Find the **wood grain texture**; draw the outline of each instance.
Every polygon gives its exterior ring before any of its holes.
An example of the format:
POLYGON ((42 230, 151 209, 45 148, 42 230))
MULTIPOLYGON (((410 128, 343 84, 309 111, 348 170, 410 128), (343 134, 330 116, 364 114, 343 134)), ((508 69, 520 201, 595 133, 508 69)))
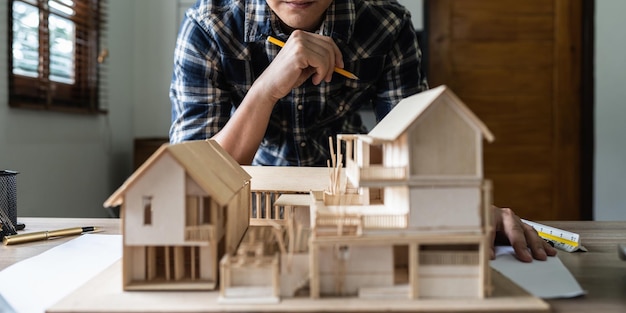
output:
POLYGON ((494 201, 495 205, 512 207, 518 215, 537 220, 576 220, 580 218, 581 170, 580 120, 581 100, 581 46, 582 0, 537 0, 525 1, 503 0, 430 0, 429 4, 429 82, 432 87, 447 84, 489 128, 497 138, 494 143, 484 145, 485 177, 494 181, 494 201))

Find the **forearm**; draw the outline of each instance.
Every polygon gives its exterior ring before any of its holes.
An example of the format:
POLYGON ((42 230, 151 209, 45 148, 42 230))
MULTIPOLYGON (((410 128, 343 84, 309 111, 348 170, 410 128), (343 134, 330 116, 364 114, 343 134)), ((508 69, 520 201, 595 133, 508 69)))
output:
POLYGON ((253 85, 244 98, 239 106, 226 124, 213 138, 238 162, 243 165, 251 164, 266 131, 273 108, 277 100, 269 96, 263 89, 262 85, 259 81, 253 85))

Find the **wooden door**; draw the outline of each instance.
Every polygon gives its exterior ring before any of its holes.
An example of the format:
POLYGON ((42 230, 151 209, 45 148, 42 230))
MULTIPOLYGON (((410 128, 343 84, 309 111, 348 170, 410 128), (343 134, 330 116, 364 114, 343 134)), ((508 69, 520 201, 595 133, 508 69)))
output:
POLYGON ((581 46, 582 0, 430 0, 426 5, 428 17, 428 77, 431 88, 445 83, 484 121, 497 138, 493 144, 486 143, 484 159, 485 177, 492 180, 494 185, 494 204, 503 207, 511 207, 522 217, 535 220, 577 220, 581 218, 580 197, 580 160, 581 46))

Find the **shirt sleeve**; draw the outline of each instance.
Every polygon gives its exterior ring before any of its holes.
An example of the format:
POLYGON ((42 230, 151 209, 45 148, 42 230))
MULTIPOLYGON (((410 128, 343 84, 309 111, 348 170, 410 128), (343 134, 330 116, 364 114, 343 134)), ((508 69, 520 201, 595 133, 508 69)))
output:
POLYGON ((428 84, 421 67, 422 55, 419 46, 416 33, 410 19, 410 15, 408 13, 404 15, 402 26, 386 58, 383 71, 383 75, 376 85, 377 95, 373 104, 377 122, 384 118, 398 102, 404 98, 428 89, 428 84))
POLYGON ((221 69, 219 47, 209 34, 192 19, 185 17, 181 25, 174 54, 174 65, 169 95, 172 107, 172 122, 169 134, 171 144, 190 140, 201 140, 210 138, 218 132, 228 121, 232 108, 228 89, 221 69))

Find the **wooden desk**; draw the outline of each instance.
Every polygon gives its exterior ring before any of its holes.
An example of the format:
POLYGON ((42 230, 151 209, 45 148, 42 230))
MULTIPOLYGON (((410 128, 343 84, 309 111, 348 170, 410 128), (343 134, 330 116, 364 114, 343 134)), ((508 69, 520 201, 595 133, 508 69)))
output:
POLYGON ((626 312, 626 261, 618 259, 617 244, 626 242, 626 222, 542 222, 541 223, 558 228, 574 232, 580 235, 582 243, 589 251, 583 252, 570 253, 559 251, 559 256, 562 261, 575 277, 581 286, 588 294, 580 298, 552 300, 548 301, 554 312, 592 312, 596 313, 605 312, 626 312))
MULTIPOLYGON (((589 252, 582 252, 570 253, 559 251, 559 257, 576 278, 582 287, 588 294, 580 298, 570 299, 547 300, 553 312, 626 312, 626 262, 619 259, 617 252, 617 243, 626 243, 626 222, 541 222, 554 227, 580 233, 583 245, 588 248, 589 252)), ((120 230, 120 221, 116 219, 72 219, 50 218, 21 218, 20 221, 26 223, 26 231, 35 231, 80 226, 102 226, 107 233, 119 234, 120 230)), ((37 242, 16 246, 0 246, 0 270, 14 263, 29 257, 36 255, 70 239, 70 238, 59 239, 37 242)))
MULTIPOLYGON (((82 218, 18 218, 18 221, 26 225, 25 229, 19 233, 51 230, 75 227, 94 226, 102 227, 104 233, 113 234, 120 234, 120 219, 110 218, 98 218, 94 219, 82 218)), ((39 254, 51 248, 75 238, 74 236, 66 237, 15 245, 5 246, 0 244, 0 271, 12 264, 39 254)))

